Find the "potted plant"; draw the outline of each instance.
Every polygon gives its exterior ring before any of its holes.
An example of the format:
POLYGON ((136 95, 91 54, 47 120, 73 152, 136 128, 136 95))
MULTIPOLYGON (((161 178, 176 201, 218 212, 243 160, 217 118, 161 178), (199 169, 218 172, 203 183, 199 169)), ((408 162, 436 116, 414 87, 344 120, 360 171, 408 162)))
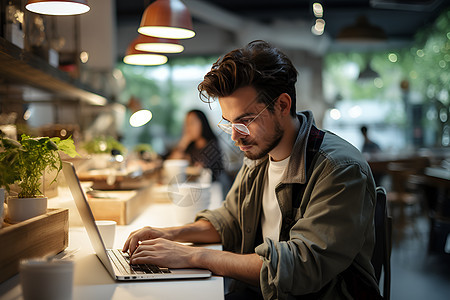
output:
POLYGON ((17 184, 19 188, 18 196, 8 196, 8 213, 9 221, 13 222, 19 222, 32 217, 45 213, 47 209, 47 198, 41 193, 42 178, 45 171, 56 171, 56 175, 52 182, 56 181, 56 178, 62 168, 62 162, 58 151, 61 151, 72 157, 78 156, 72 138, 62 140, 57 137, 38 137, 34 138, 24 134, 21 138, 20 142, 4 137, 0 137, 0 184, 9 193, 13 184, 17 184))
POLYGON ((82 147, 91 157, 90 162, 90 169, 104 169, 108 168, 111 160, 111 156, 113 151, 124 155, 126 151, 125 146, 112 136, 100 136, 92 139, 86 142, 82 147))
POLYGON ((140 143, 142 144, 137 144, 133 149, 136 154, 138 155, 139 159, 141 159, 145 161, 151 161, 157 159, 158 155, 157 154, 154 150, 150 144, 140 143))

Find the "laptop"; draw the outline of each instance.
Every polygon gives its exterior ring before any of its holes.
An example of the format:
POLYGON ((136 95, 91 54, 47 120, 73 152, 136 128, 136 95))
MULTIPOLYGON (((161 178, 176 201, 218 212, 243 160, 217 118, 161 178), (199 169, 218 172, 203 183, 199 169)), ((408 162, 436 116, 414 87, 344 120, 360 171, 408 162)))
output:
POLYGON ((177 279, 207 278, 211 277, 211 271, 202 269, 175 269, 163 268, 153 265, 131 265, 129 262, 129 255, 118 249, 106 249, 96 224, 85 193, 82 188, 74 167, 72 163, 68 162, 63 162, 63 172, 90 240, 96 254, 103 265, 114 279, 120 281, 177 279))

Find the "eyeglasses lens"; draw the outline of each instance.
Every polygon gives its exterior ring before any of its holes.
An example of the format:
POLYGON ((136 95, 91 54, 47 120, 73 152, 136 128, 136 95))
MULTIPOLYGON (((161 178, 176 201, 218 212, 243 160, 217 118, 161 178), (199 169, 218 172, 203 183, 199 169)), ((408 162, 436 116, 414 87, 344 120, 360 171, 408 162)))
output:
POLYGON ((246 135, 250 135, 249 129, 243 124, 218 124, 219 128, 220 128, 227 133, 231 135, 232 133, 233 127, 239 134, 246 135))

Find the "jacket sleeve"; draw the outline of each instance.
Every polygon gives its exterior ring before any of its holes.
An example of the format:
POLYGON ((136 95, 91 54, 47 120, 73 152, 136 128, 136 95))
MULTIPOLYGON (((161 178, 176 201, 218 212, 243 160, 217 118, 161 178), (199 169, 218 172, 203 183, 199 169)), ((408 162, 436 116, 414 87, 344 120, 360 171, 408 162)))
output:
POLYGON ((294 295, 313 293, 318 291, 349 266, 361 250, 365 241, 367 230, 373 230, 372 225, 374 196, 367 188, 367 175, 357 163, 337 167, 323 166, 320 172, 317 167, 310 179, 303 196, 301 207, 302 215, 291 229, 289 241, 275 242, 266 238, 263 244, 259 245, 255 250, 262 258, 263 264, 260 274, 261 291, 266 299, 286 299, 289 294, 294 295))
POLYGON ((201 219, 205 219, 209 221, 221 236, 221 240, 224 250, 231 251, 239 253, 242 240, 242 235, 239 223, 239 196, 240 182, 241 182, 245 167, 243 166, 238 173, 231 188, 230 189, 222 206, 214 210, 203 210, 196 215, 196 220, 201 219))

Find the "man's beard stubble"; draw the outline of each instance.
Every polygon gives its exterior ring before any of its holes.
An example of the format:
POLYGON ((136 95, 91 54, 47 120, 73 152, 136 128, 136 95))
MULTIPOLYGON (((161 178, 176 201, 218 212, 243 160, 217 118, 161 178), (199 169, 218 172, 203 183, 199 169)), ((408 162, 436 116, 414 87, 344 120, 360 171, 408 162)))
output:
MULTIPOLYGON (((248 158, 254 160, 260 159, 264 157, 277 146, 280 142, 284 134, 284 130, 281 127, 280 123, 276 120, 275 119, 274 126, 274 134, 268 138, 263 141, 269 141, 268 145, 258 153, 256 153, 244 152, 244 155, 248 158)), ((235 143, 236 146, 254 145, 258 145, 254 143, 253 144, 253 140, 250 140, 242 139, 235 143)))

